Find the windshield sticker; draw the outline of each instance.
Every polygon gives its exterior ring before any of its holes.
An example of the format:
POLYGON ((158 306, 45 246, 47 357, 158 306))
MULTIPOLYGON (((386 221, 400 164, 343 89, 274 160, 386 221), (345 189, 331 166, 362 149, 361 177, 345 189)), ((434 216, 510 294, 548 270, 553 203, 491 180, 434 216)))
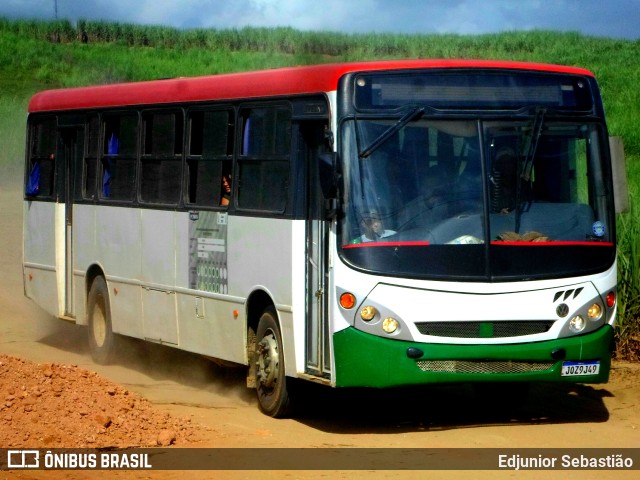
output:
POLYGON ((606 228, 604 224, 600 221, 597 221, 593 223, 592 228, 593 235, 599 238, 604 237, 606 233, 606 228))

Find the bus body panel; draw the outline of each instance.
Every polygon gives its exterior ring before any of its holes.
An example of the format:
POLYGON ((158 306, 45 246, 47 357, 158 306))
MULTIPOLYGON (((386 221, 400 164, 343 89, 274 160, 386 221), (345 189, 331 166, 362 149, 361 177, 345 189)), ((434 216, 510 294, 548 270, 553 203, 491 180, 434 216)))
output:
POLYGON ((336 374, 335 385, 341 387, 375 387, 379 388, 434 383, 469 382, 560 381, 590 383, 604 383, 608 382, 611 360, 610 347, 614 336, 613 327, 606 325, 595 332, 580 336, 540 342, 506 344, 497 348, 493 345, 451 345, 401 341, 378 337, 349 328, 334 335, 336 374), (566 361, 599 361, 600 372, 596 375, 574 376, 561 376, 562 363, 566 361), (564 349, 567 356, 561 360, 554 360, 552 352, 564 349), (419 358, 411 358, 411 348, 423 353, 419 358))
POLYGON ((229 295, 245 297, 252 291, 261 286, 269 291, 276 305, 282 305, 290 309, 292 302, 292 280, 289 275, 292 270, 291 246, 292 224, 291 220, 235 216, 229 216, 228 241, 229 251, 228 255, 229 287, 229 295))
POLYGON ((204 355, 241 364, 246 364, 246 354, 243 342, 237 338, 243 338, 245 329, 242 323, 245 317, 240 314, 236 319, 233 314, 234 309, 242 309, 242 303, 211 298, 204 296, 204 292, 194 292, 177 294, 178 310, 179 348, 204 355))
POLYGON ((123 281, 127 279, 141 279, 142 238, 140 217, 141 213, 138 209, 123 207, 112 207, 102 206, 97 208, 96 215, 96 228, 97 232, 94 257, 98 263, 102 265, 108 277, 117 277, 117 281, 123 281))
POLYGON ((176 276, 177 261, 181 253, 178 249, 176 225, 178 213, 174 211, 166 211, 146 209, 139 210, 140 220, 141 261, 140 278, 144 284, 150 285, 171 286, 177 285, 176 276))
POLYGON ((305 355, 301 354, 295 355, 295 352, 305 352, 307 339, 305 334, 307 315, 307 285, 305 281, 307 270, 304 261, 307 249, 306 242, 306 222, 293 220, 292 224, 291 247, 292 256, 291 271, 291 278, 300 280, 293 281, 291 286, 292 302, 292 317, 291 328, 283 340, 285 344, 285 349, 290 355, 294 355, 295 362, 287 360, 287 373, 293 376, 306 371, 305 355))
MULTIPOLYGON (((293 284, 298 283, 304 284, 304 278, 292 278, 293 266, 297 261, 292 252, 294 221, 286 219, 280 219, 230 215, 228 219, 228 285, 230 295, 247 299, 254 292, 261 291, 267 294, 275 306, 279 317, 285 355, 287 372, 294 375, 296 371, 293 316, 293 284)), ((243 342, 243 335, 238 338, 243 342)))
POLYGON ((141 260, 140 278, 142 285, 142 298, 144 338, 157 342, 174 345, 179 343, 178 334, 177 301, 175 289, 176 283, 176 256, 178 252, 176 243, 176 212, 142 209, 140 213, 140 224, 141 260))
MULTIPOLYGON (((594 302, 602 302, 601 295, 589 281, 560 287, 536 290, 529 282, 522 291, 509 293, 479 294, 464 294, 453 291, 441 291, 406 288, 385 284, 378 284, 363 301, 362 305, 371 305, 381 312, 379 318, 366 322, 354 314, 354 323, 363 331, 377 332, 380 328, 378 322, 389 315, 400 321, 400 328, 393 334, 393 338, 414 341, 418 340, 430 343, 450 343, 453 336, 458 344, 475 344, 482 338, 483 343, 496 345, 521 341, 535 342, 568 335, 568 322, 575 315, 583 312, 594 302), (515 322, 522 326, 540 324, 546 325, 517 333, 515 322), (449 327, 447 336, 438 327, 445 322, 449 327), (560 315, 556 312, 561 304, 570 307, 560 315), (465 327, 471 330, 476 326, 482 327, 479 332, 464 331, 465 327), (504 332, 497 335, 493 330, 504 332), (474 333, 482 337, 473 337, 474 333), (434 330, 432 334, 425 333, 434 330)), ((603 318, 599 324, 605 323, 603 318)))
POLYGON ((25 202, 23 210, 24 227, 23 250, 23 269, 25 281, 25 295, 33 300, 47 312, 55 316, 60 316, 60 298, 62 294, 58 277, 59 273, 57 262, 59 255, 57 249, 61 247, 57 243, 56 228, 59 204, 51 202, 25 202))

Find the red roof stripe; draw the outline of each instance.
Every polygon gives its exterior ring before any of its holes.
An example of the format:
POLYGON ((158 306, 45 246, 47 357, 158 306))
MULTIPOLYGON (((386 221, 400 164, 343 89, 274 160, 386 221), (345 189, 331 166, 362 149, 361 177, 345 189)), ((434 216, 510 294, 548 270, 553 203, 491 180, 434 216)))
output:
POLYGON ((197 77, 106 85, 43 91, 33 96, 29 104, 29 112, 51 111, 140 105, 144 105, 253 98, 327 92, 335 90, 340 77, 347 73, 357 71, 371 71, 391 69, 452 68, 475 68, 520 69, 594 76, 591 72, 580 68, 520 62, 473 60, 397 60, 372 62, 329 64, 197 77))

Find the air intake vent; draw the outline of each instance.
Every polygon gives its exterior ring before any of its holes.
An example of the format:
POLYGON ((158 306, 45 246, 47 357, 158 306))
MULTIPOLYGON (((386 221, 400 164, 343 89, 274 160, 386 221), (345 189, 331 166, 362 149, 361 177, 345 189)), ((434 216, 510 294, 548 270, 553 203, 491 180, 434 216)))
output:
POLYGON ((499 338, 523 336, 544 333, 550 330, 555 321, 502 321, 498 322, 433 322, 417 323, 416 326, 419 332, 423 335, 454 338, 499 338))
POLYGON ((473 374, 510 374, 536 372, 547 370, 553 367, 554 362, 536 362, 485 360, 481 361, 465 360, 420 360, 415 363, 421 370, 427 372, 473 374))
POLYGON ((553 303, 557 302, 562 296, 562 300, 565 301, 569 298, 572 297, 575 299, 583 290, 582 286, 581 288, 576 289, 572 289, 564 291, 559 291, 554 294, 553 303))

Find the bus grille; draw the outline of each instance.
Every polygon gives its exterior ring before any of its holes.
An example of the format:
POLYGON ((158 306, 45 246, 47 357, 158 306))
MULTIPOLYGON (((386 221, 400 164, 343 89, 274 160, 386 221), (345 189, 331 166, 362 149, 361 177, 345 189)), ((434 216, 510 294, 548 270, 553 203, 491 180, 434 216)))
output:
POLYGON ((530 335, 547 332, 552 326, 554 321, 499 321, 494 322, 434 322, 416 323, 416 327, 421 334, 441 337, 460 338, 500 338, 530 335))
POLYGON ((538 372, 549 369, 555 364, 551 362, 504 361, 481 360, 479 361, 469 360, 421 360, 416 362, 417 366, 423 371, 428 372, 451 373, 488 374, 508 374, 538 372))

